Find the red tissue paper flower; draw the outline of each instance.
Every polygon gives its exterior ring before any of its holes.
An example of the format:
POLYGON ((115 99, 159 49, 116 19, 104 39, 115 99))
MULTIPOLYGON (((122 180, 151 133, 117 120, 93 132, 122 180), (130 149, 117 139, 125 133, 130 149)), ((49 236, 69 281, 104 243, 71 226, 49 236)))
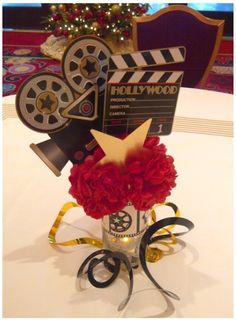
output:
POLYGON ((149 210, 154 204, 164 202, 173 187, 175 187, 176 171, 174 165, 174 159, 170 156, 166 154, 166 148, 164 144, 159 144, 160 140, 159 137, 149 137, 145 139, 144 147, 136 150, 128 155, 124 165, 120 167, 114 163, 107 163, 102 165, 98 163, 104 154, 101 148, 97 148, 93 156, 88 156, 82 165, 73 165, 69 179, 71 183, 70 193, 84 209, 87 215, 97 219, 101 218, 105 215, 111 214, 124 208, 130 200, 137 210, 149 210))
POLYGON ((82 205, 86 214, 94 218, 98 219, 105 215, 118 211, 126 205, 128 201, 127 185, 125 177, 122 175, 119 167, 112 163, 108 163, 103 165, 96 165, 96 161, 92 156, 86 158, 85 162, 79 166, 75 164, 72 168, 70 177, 71 187, 69 191, 81 206, 82 205))

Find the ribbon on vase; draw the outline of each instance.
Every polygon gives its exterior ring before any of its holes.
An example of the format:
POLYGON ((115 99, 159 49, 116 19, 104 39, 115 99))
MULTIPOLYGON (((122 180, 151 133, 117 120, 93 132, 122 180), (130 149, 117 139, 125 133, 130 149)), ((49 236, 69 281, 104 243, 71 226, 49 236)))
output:
POLYGON ((83 237, 69 240, 61 242, 57 242, 56 240, 56 236, 63 219, 70 209, 76 207, 81 207, 81 206, 73 202, 68 202, 63 205, 63 206, 59 212, 49 232, 48 237, 49 242, 51 245, 62 246, 72 246, 84 244, 88 244, 94 246, 98 248, 102 248, 103 246, 102 241, 99 240, 94 238, 87 237, 83 237))
MULTIPOLYGON (((126 255, 122 253, 103 249, 95 252, 88 256, 79 269, 77 276, 79 278, 86 274, 89 281, 92 285, 98 288, 105 288, 115 281, 120 271, 120 268, 122 261, 128 271, 129 279, 129 288, 127 297, 124 299, 118 307, 118 311, 123 310, 128 303, 131 297, 133 288, 133 273, 131 264, 126 255), (102 262, 104 266, 111 274, 109 279, 101 282, 95 279, 94 274, 94 268, 102 262), (87 264, 88 266, 86 271, 84 271, 87 264), (95 257, 101 255, 103 256, 99 258, 95 257), (110 260, 112 260, 112 264, 110 260)), ((161 240, 161 239, 180 236, 185 234, 193 229, 194 225, 191 221, 184 218, 176 217, 170 217, 158 221, 154 223, 147 229, 142 238, 139 249, 139 256, 141 265, 145 273, 149 279, 161 293, 170 297, 176 300, 180 300, 179 296, 168 290, 163 289, 152 275, 147 266, 147 251, 150 245, 161 240), (155 235, 164 228, 165 229, 174 225, 183 226, 187 228, 187 230, 183 232, 177 232, 172 234, 167 230, 166 234, 155 235)))
POLYGON ((176 237, 181 236, 187 233, 194 228, 194 224, 189 220, 184 218, 178 217, 168 217, 170 218, 165 218, 158 221, 154 223, 147 229, 142 238, 139 249, 139 254, 140 262, 145 273, 152 283, 164 294, 174 299, 179 300, 179 298, 176 294, 164 289, 159 285, 150 272, 147 266, 146 259, 147 261, 146 255, 147 257, 147 251, 150 245, 156 242, 157 244, 160 240, 172 237, 176 237), (178 232, 170 233, 155 235, 156 234, 163 229, 171 226, 172 229, 174 225, 175 226, 184 226, 187 230, 182 232, 178 232))
MULTIPOLYGON (((171 232, 171 229, 173 229, 175 225, 169 225, 171 226, 164 227, 161 229, 156 231, 155 234, 159 236, 159 235, 167 233, 169 234, 171 242, 167 242, 160 239, 159 240, 158 244, 164 245, 168 250, 170 253, 173 252, 172 245, 176 244, 176 239, 175 235, 171 232)), ((146 260, 149 262, 157 262, 162 257, 164 252, 160 248, 156 247, 152 247, 149 245, 147 245, 146 250, 146 260)), ((152 207, 151 212, 151 224, 153 224, 157 222, 156 212, 155 209, 162 206, 167 206, 173 209, 175 218, 176 217, 180 217, 180 211, 177 206, 173 203, 169 202, 164 202, 166 203, 157 204, 152 207)))
MULTIPOLYGON (((175 244, 177 241, 176 237, 181 236, 193 229, 194 225, 191 221, 180 217, 180 213, 178 207, 172 203, 169 202, 154 206, 151 212, 152 219, 152 223, 142 237, 139 249, 139 254, 140 262, 144 272, 153 284, 159 289, 161 293, 166 295, 174 299, 179 300, 179 297, 174 293, 168 290, 163 289, 157 282, 150 272, 147 266, 147 262, 155 262, 159 260, 162 255, 162 250, 151 246, 155 243, 163 243, 163 239, 171 239, 171 244, 175 244), (174 210, 175 216, 156 221, 155 208, 162 205, 170 206, 174 210), (175 232, 169 231, 178 225, 186 227, 188 229, 183 232, 175 232)), ((114 252, 105 249, 101 249, 94 252, 85 259, 78 271, 77 277, 79 278, 86 274, 90 283, 97 288, 104 288, 110 285, 117 277, 121 269, 122 262, 128 272, 129 280, 129 288, 127 297, 122 301, 118 308, 118 311, 123 310, 128 303, 132 294, 133 286, 133 272, 131 264, 126 255, 120 252, 114 252), (101 282, 94 278, 94 269, 102 262, 104 266, 111 274, 109 279, 101 282), (102 256, 99 258, 96 256, 102 256)), ((89 244, 99 248, 103 247, 102 241, 97 239, 87 237, 83 237, 60 242, 56 242, 56 235, 64 217, 71 208, 78 207, 82 207, 73 202, 68 202, 63 205, 56 218, 49 232, 48 237, 50 245, 71 246, 85 244, 89 244)), ((164 241, 164 245, 168 245, 164 241)))
MULTIPOLYGON (((59 242, 57 242, 56 237, 59 229, 63 220, 64 216, 68 214, 69 210, 73 208, 78 207, 83 208, 74 202, 68 202, 63 205, 58 214, 49 232, 48 236, 48 240, 51 245, 56 246, 75 246, 83 244, 88 244, 94 246, 98 248, 103 248, 103 244, 101 240, 94 238, 86 237, 82 237, 68 240, 59 242)), ((146 250, 146 258, 148 262, 156 262, 162 257, 163 253, 161 249, 149 246, 148 246, 146 250)), ((178 208, 175 204, 168 202, 164 203, 155 205, 151 210, 152 224, 156 222, 156 215, 155 210, 157 207, 165 205, 171 207, 174 211, 176 217, 180 216, 180 212, 178 208)), ((168 228, 164 228, 158 231, 158 235, 164 233, 168 232, 172 241, 171 243, 161 243, 170 248, 169 245, 171 244, 175 244, 176 242, 175 236, 171 233, 170 229, 174 226, 169 226, 168 228)))
POLYGON ((95 252, 88 256, 84 261, 80 267, 78 271, 77 276, 79 278, 83 276, 83 274, 87 274, 88 279, 91 284, 95 287, 100 288, 105 288, 115 281, 121 269, 121 263, 123 263, 128 273, 129 279, 129 288, 127 297, 122 301, 118 307, 118 311, 123 310, 128 303, 132 294, 133 288, 133 272, 131 264, 129 260, 125 254, 120 252, 113 252, 107 249, 103 249, 95 252), (103 263, 105 268, 111 273, 111 277, 105 281, 98 281, 94 276, 94 269, 98 264, 103 263), (88 266, 86 272, 84 270, 87 264, 88 266), (94 258, 99 255, 103 256, 99 258, 94 258))

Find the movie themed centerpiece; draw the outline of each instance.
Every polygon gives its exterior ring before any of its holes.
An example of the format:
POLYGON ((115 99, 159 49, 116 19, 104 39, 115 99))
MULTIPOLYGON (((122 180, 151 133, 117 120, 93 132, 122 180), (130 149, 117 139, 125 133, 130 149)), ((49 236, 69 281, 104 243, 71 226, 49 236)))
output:
POLYGON ((129 258, 133 266, 137 265, 139 244, 143 234, 150 224, 150 210, 157 203, 163 203, 175 184, 176 172, 173 163, 173 158, 166 155, 166 149, 164 145, 159 143, 159 137, 154 137, 145 139, 152 120, 148 120, 123 139, 120 139, 95 130, 90 130, 102 149, 97 149, 93 156, 88 156, 82 165, 75 164, 72 169, 70 179, 72 185, 70 191, 71 194, 84 209, 86 213, 96 219, 102 218, 104 246, 114 251, 119 251, 125 253, 129 258))
POLYGON ((181 71, 168 71, 146 70, 141 68, 172 63, 183 62, 185 58, 185 49, 181 47, 168 48, 114 55, 104 41, 92 36, 83 36, 71 43, 64 53, 62 64, 63 78, 50 73, 41 73, 27 79, 16 96, 16 107, 19 117, 25 125, 36 131, 49 134, 50 139, 38 144, 30 144, 33 150, 58 177, 68 160, 73 162, 69 179, 71 184, 69 192, 77 201, 65 204, 60 211, 49 233, 49 242, 53 245, 68 246, 72 245, 89 244, 99 248, 84 261, 78 270, 78 278, 87 275, 88 279, 95 287, 102 288, 112 283, 124 267, 128 272, 130 283, 128 295, 117 309, 122 310, 127 304, 132 293, 133 283, 133 269, 140 266, 151 281, 162 293, 176 299, 180 299, 175 294, 165 290, 158 284, 149 271, 147 263, 158 261, 162 252, 153 244, 162 239, 171 239, 173 245, 176 241, 176 236, 182 235, 188 231, 173 232, 174 225, 178 225, 191 230, 193 226, 192 222, 179 216, 179 211, 176 205, 165 201, 175 186, 177 174, 172 156, 168 155, 166 146, 160 142, 159 136, 171 133, 176 105, 183 75, 181 71), (64 216, 71 207, 82 206, 86 215, 101 221, 102 240, 86 237, 57 243, 56 238, 57 231, 64 216), (156 207, 162 205, 169 206, 174 210, 175 216, 159 220, 156 217, 156 207), (95 277, 96 269, 101 264, 111 275, 107 281, 98 281, 95 277))

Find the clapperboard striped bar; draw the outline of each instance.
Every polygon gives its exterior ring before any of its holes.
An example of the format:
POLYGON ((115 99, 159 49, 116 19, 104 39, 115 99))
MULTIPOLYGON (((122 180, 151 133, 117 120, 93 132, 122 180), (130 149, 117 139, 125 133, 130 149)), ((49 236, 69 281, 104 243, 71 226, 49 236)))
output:
POLYGON ((134 68, 154 66, 170 64, 176 63, 180 63, 185 61, 186 51, 185 47, 175 47, 171 48, 167 48, 144 51, 141 51, 130 53, 114 55, 111 56, 109 62, 109 70, 126 69, 130 69, 134 68))
POLYGON ((182 78, 183 72, 179 71, 144 71, 140 70, 132 71, 127 71, 117 70, 119 71, 108 72, 108 76, 107 83, 109 84, 113 83, 120 84, 124 83, 127 84, 131 84, 144 83, 149 84, 154 83, 152 84, 161 83, 177 83, 181 82, 182 78))

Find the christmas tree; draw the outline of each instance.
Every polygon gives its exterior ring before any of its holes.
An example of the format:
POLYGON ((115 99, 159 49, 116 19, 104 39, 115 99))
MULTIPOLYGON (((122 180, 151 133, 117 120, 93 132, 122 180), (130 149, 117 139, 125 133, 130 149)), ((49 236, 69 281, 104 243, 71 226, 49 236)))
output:
POLYGON ((149 5, 147 4, 123 4, 125 3, 117 4, 102 3, 92 4, 80 4, 52 4, 50 7, 51 14, 47 19, 47 25, 45 29, 53 32, 55 36, 61 36, 63 35, 71 39, 75 38, 81 35, 95 35, 99 37, 104 38, 110 35, 115 35, 117 39, 122 41, 131 37, 132 29, 132 18, 135 16, 142 16, 147 12, 149 5))

